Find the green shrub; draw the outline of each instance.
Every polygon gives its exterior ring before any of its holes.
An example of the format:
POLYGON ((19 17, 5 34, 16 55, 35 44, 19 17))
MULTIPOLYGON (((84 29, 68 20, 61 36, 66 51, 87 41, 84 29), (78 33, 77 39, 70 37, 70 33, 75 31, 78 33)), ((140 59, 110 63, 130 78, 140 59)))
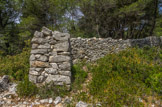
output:
POLYGON ((35 84, 30 82, 28 76, 29 75, 26 75, 23 81, 18 84, 17 88, 17 92, 19 96, 24 97, 30 97, 37 94, 38 93, 38 89, 36 85, 35 84))
POLYGON ((83 62, 81 62, 72 66, 72 90, 76 90, 81 89, 81 85, 85 80, 87 76, 87 71, 86 73, 83 69, 83 66, 86 64, 83 62))
POLYGON ((63 96, 67 95, 68 91, 68 89, 65 85, 63 86, 58 86, 54 85, 52 82, 48 84, 46 84, 43 86, 39 88, 39 90, 38 94, 39 94, 41 98, 53 98, 54 99, 58 96, 65 97, 63 96))
MULTIPOLYGON (((6 75, 10 75, 14 80, 22 80, 26 74, 27 75, 28 75, 29 69, 29 60, 30 52, 30 48, 26 48, 28 47, 24 48, 22 53, 12 56, 0 56, 0 76, 6 75)), ((28 43, 29 46, 30 41, 27 41, 28 43)))
POLYGON ((129 49, 115 54, 110 54, 101 59, 96 62, 98 63, 94 65, 91 70, 93 78, 89 86, 90 94, 94 96, 94 99, 101 101, 104 106, 114 106, 116 107, 124 105, 131 106, 144 106, 137 100, 144 95, 148 95, 149 96, 154 90, 157 94, 158 93, 162 90, 161 73, 162 70, 160 61, 161 62, 162 61, 161 56, 162 52, 161 49, 157 48, 146 48, 142 49, 134 48, 133 49, 129 49))

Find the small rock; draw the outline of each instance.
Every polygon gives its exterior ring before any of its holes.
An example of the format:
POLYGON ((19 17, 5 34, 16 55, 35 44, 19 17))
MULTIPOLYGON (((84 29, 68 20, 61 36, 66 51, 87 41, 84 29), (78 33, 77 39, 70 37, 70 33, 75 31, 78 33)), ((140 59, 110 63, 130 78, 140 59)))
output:
POLYGON ((40 100, 41 105, 42 104, 50 102, 48 100, 48 99, 44 99, 40 100))
POLYGON ((60 103, 62 99, 60 98, 62 97, 57 96, 59 97, 56 97, 55 101, 54 99, 54 104, 56 105, 60 103))
POLYGON ((0 92, 2 92, 8 89, 9 85, 9 76, 8 75, 4 75, 0 81, 0 92))
POLYGON ((47 36, 48 36, 52 35, 52 31, 45 27, 42 28, 42 33, 47 36))
POLYGON ((84 102, 80 101, 76 104, 76 107, 88 107, 88 104, 84 102))
POLYGON ((52 104, 53 103, 53 99, 51 98, 49 98, 49 104, 52 104))
POLYGON ((66 104, 70 104, 71 100, 69 97, 66 97, 64 100, 65 105, 66 104))

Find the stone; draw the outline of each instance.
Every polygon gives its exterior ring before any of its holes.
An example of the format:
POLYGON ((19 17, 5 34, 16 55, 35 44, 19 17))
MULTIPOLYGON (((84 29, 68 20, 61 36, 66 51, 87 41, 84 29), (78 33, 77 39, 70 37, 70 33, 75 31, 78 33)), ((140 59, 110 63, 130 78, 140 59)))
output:
POLYGON ((88 104, 84 103, 86 102, 79 101, 76 105, 75 107, 88 107, 88 104))
POLYGON ((54 74, 58 74, 58 73, 57 69, 49 68, 45 68, 46 73, 56 75, 54 74))
POLYGON ((9 87, 9 93, 14 94, 16 94, 17 89, 17 85, 18 84, 14 83, 9 87))
POLYGON ((40 58, 41 55, 40 54, 36 54, 35 57, 36 59, 40 58))
POLYGON ((59 71, 59 74, 62 75, 67 76, 71 76, 71 71, 59 71))
POLYGON ((64 100, 65 105, 66 104, 70 104, 71 103, 71 99, 68 97, 67 96, 64 100))
POLYGON ((46 83, 50 83, 52 80, 55 84, 55 82, 61 82, 67 84, 71 84, 71 80, 69 76, 57 75, 48 75, 47 79, 45 81, 46 83))
POLYGON ((46 43, 47 41, 46 40, 42 38, 38 38, 34 37, 31 41, 31 43, 40 44, 46 43))
POLYGON ((36 61, 32 61, 31 63, 30 61, 31 67, 35 67, 42 68, 49 67, 49 63, 48 62, 36 61))
POLYGON ((44 36, 42 32, 35 31, 34 36, 35 37, 39 38, 43 38, 44 36))
POLYGON ((52 35, 52 31, 45 27, 42 28, 42 33, 47 36, 48 36, 52 35))
POLYGON ((70 34, 66 33, 55 33, 57 34, 53 35, 53 37, 55 40, 62 41, 68 41, 70 38, 70 34))
POLYGON ((55 98, 54 103, 55 105, 59 104, 62 100, 63 99, 59 96, 55 98))
POLYGON ((50 102, 48 100, 48 99, 44 99, 40 100, 41 105, 42 104, 50 102))
POLYGON ((58 65, 55 63, 50 63, 50 65, 51 65, 53 69, 58 69, 58 65))
POLYGON ((32 83, 37 83, 37 82, 36 79, 37 81, 37 76, 31 75, 29 73, 29 81, 34 82, 32 83))
POLYGON ((51 33, 53 34, 51 35, 55 35, 62 32, 56 31, 55 31, 51 33))
POLYGON ((9 81, 10 83, 9 79, 10 80, 8 75, 4 75, 0 81, 0 92, 7 90, 9 86, 9 81))
POLYGON ((71 52, 58 52, 58 55, 66 55, 66 56, 71 54, 69 53, 71 52))
POLYGON ((34 68, 34 71, 35 69, 38 73, 39 72, 43 71, 43 68, 34 68))
POLYGON ((68 56, 59 55, 55 56, 50 56, 49 61, 50 62, 54 63, 53 62, 55 63, 64 62, 70 62, 71 58, 68 56))
POLYGON ((38 44, 32 44, 32 49, 36 49, 38 46, 38 44))
POLYGON ((49 102, 47 103, 52 104, 53 103, 53 99, 51 98, 49 98, 49 102))
POLYGON ((40 61, 47 62, 48 61, 48 57, 44 55, 41 56, 37 59, 40 61))
POLYGON ((59 51, 64 52, 70 51, 69 50, 69 42, 68 41, 64 41, 66 42, 59 43, 55 45, 54 46, 54 51, 61 52, 59 51))
POLYGON ((41 73, 36 71, 29 71, 29 74, 37 76, 41 75, 41 73))
POLYGON ((34 61, 35 59, 35 57, 33 53, 30 57, 30 61, 34 61))
POLYGON ((34 49, 36 50, 31 50, 31 54, 45 54, 49 51, 46 49, 34 49))
POLYGON ((68 62, 64 62, 58 66, 60 67, 59 68, 62 70, 69 70, 70 72, 71 68, 71 64, 68 62))
POLYGON ((50 44, 47 43, 43 45, 39 45, 38 48, 41 49, 50 49, 51 48, 50 44))
POLYGON ((37 83, 41 83, 45 80, 45 76, 39 76, 37 79, 37 83))

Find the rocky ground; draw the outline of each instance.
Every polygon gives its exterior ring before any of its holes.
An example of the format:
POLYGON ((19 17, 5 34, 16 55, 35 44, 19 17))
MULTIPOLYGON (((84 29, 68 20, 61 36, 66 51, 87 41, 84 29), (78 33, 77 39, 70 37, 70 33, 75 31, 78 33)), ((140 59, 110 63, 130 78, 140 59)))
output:
MULTIPOLYGON (((22 98, 18 97, 17 92, 16 94, 16 90, 17 84, 15 83, 11 83, 9 80, 9 76, 4 75, 6 76, 0 77, 0 107, 101 107, 103 106, 99 103, 93 104, 88 104, 86 103, 81 101, 77 102, 76 103, 75 98, 74 96, 80 92, 74 93, 72 92, 70 95, 72 96, 67 96, 64 98, 62 98, 59 96, 54 99, 50 98, 44 99, 40 99, 39 95, 33 98, 22 98)), ((83 90, 80 90, 88 93, 86 86, 91 79, 91 75, 89 74, 88 73, 88 78, 83 85, 83 90)), ((149 104, 150 107, 162 107, 161 102, 159 101, 155 101, 155 104, 149 104)), ((148 105, 148 104, 145 104, 146 102, 143 99, 139 98, 139 101, 144 103, 144 104, 144 105, 148 105)))
POLYGON ((9 80, 9 76, 8 76, 4 75, 6 76, 0 77, 0 107, 67 107, 67 106, 72 104, 73 105, 76 107, 90 107, 88 106, 92 107, 92 104, 88 104, 84 102, 81 101, 77 102, 72 102, 73 98, 71 97, 65 96, 67 97, 63 98, 59 97, 59 96, 54 99, 50 98, 46 99, 40 99, 39 95, 38 95, 34 98, 22 98, 18 97, 17 92, 16 94, 16 90, 17 84, 15 83, 11 83, 9 80))

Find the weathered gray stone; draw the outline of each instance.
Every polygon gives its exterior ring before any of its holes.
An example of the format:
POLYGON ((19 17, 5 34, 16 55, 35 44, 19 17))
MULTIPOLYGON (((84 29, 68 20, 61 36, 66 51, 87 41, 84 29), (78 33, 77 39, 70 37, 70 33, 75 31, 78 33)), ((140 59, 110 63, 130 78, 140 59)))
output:
POLYGON ((32 49, 36 49, 38 46, 38 44, 32 44, 32 49))
POLYGON ((39 56, 41 57, 37 59, 40 61, 43 61, 44 62, 48 61, 48 57, 43 55, 44 56, 39 56))
POLYGON ((44 44, 42 43, 48 42, 46 40, 42 38, 38 38, 34 37, 31 41, 31 43, 40 44, 44 44))
POLYGON ((74 107, 88 107, 88 104, 84 102, 80 101, 76 104, 76 106, 74 107))
POLYGON ((51 48, 50 44, 46 43, 43 45, 39 45, 38 48, 41 49, 50 49, 51 48))
POLYGON ((59 95, 58 98, 57 96, 55 100, 54 101, 55 106, 56 105, 60 103, 61 103, 62 99, 59 95))
POLYGON ((44 81, 45 77, 46 76, 39 76, 37 79, 37 83, 42 83, 44 81))
POLYGON ((40 102, 41 104, 48 103, 48 99, 44 99, 40 100, 40 102))
POLYGON ((55 63, 50 63, 50 65, 51 65, 53 69, 58 69, 58 65, 55 63))
POLYGON ((58 52, 58 55, 64 55, 69 56, 70 54, 70 52, 58 52))
POLYGON ((71 71, 59 71, 59 74, 62 75, 67 76, 71 76, 71 71))
POLYGON ((42 28, 42 33, 47 36, 48 36, 52 35, 52 31, 45 27, 42 28))
POLYGON ((29 71, 29 74, 36 76, 42 75, 41 74, 41 73, 36 71, 29 71))
POLYGON ((35 55, 33 53, 30 57, 30 61, 34 61, 35 59, 35 55))
POLYGON ((51 81, 56 82, 62 82, 68 85, 69 84, 71 84, 71 80, 69 76, 55 75, 48 75, 47 79, 45 81, 46 83, 50 83, 51 81))
POLYGON ((43 71, 43 68, 34 68, 34 71, 35 69, 38 73, 39 72, 43 71))
POLYGON ((53 38, 59 41, 68 41, 70 38, 70 34, 66 33, 55 33, 57 34, 53 35, 53 38))
POLYGON ((53 99, 51 98, 49 98, 49 102, 47 103, 52 104, 53 103, 53 99))
POLYGON ((34 49, 36 50, 31 50, 31 54, 45 54, 49 51, 46 49, 34 49))
POLYGON ((57 69, 51 68, 45 68, 46 73, 56 75, 54 74, 58 74, 58 73, 57 69))
POLYGON ((56 56, 50 56, 49 61, 50 62, 58 63, 61 62, 69 62, 71 60, 69 56, 58 55, 56 56))
POLYGON ((65 52, 69 51, 69 42, 68 41, 64 41, 66 42, 56 44, 55 46, 54 44, 54 51, 58 52, 62 51, 60 52, 65 52))
POLYGON ((71 64, 68 62, 63 62, 63 63, 59 65, 59 68, 62 70, 71 70, 71 64))
POLYGON ((39 38, 43 38, 44 36, 42 32, 35 31, 34 36, 35 37, 39 38))
POLYGON ((9 86, 9 76, 8 75, 4 75, 0 81, 0 92, 7 90, 9 86))
POLYGON ((35 57, 36 59, 40 58, 41 55, 40 54, 36 54, 35 57))
POLYGON ((37 76, 31 75, 29 73, 29 81, 34 82, 32 83, 37 83, 37 76))

